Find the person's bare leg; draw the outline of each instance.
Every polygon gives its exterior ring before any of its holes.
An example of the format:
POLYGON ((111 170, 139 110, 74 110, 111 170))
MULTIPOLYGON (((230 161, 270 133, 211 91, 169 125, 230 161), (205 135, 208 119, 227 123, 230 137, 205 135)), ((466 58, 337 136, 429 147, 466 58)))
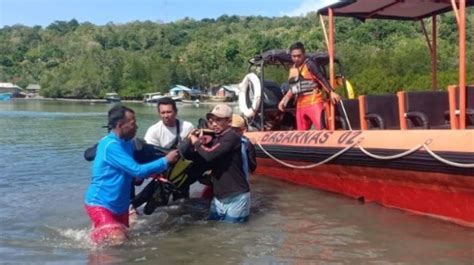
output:
POLYGON ((112 231, 104 241, 104 245, 105 244, 108 246, 119 246, 124 244, 128 239, 128 237, 125 231, 123 230, 117 230, 119 229, 112 231))
POLYGON ((130 206, 129 211, 129 222, 131 227, 137 220, 138 218, 138 213, 136 209, 132 206, 130 206))

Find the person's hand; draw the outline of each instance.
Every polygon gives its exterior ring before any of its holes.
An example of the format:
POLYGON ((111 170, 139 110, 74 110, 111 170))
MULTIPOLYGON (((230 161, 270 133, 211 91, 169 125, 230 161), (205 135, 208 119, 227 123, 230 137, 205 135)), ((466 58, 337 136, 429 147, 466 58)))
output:
POLYGON ((334 103, 334 105, 338 103, 341 99, 340 94, 339 96, 336 92, 332 91, 330 93, 330 99, 332 103, 333 105, 334 103))
POLYGON ((286 97, 283 97, 279 103, 278 105, 278 109, 282 112, 286 111, 285 110, 286 104, 287 102, 286 97))
POLYGON ((133 180, 134 185, 136 186, 140 186, 144 181, 145 180, 140 178, 134 177, 133 180))
POLYGON ((194 129, 189 133, 187 137, 188 137, 190 140, 191 136, 195 135, 193 136, 198 136, 202 130, 203 129, 194 128, 196 129, 194 129))
POLYGON ((199 139, 200 138, 196 135, 192 134, 189 138, 192 144, 194 145, 199 139))
POLYGON ((179 154, 178 150, 173 150, 169 152, 168 152, 166 156, 165 157, 167 160, 169 164, 175 164, 178 160, 180 158, 180 154, 179 154))

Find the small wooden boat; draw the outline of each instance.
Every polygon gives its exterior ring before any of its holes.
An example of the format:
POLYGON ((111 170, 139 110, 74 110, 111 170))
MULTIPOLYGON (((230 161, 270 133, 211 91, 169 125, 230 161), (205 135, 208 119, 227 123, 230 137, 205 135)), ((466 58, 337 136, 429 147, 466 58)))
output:
POLYGON ((121 100, 120 96, 116 93, 106 93, 105 97, 104 98, 107 102, 108 103, 117 103, 121 102, 121 100))

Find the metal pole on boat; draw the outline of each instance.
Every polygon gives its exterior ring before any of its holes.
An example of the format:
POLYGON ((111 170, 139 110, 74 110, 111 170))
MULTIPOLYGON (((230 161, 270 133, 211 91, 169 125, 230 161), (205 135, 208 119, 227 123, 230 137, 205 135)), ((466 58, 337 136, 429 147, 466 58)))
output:
POLYGON ((407 123, 407 122, 405 115, 406 111, 405 104, 406 106, 405 97, 406 92, 404 91, 399 91, 397 92, 398 102, 399 111, 400 129, 402 130, 406 130, 408 126, 407 123))
POLYGON ((466 18, 465 16, 466 8, 466 0, 459 0, 459 19, 458 23, 459 27, 459 78, 460 100, 459 106, 460 110, 460 129, 466 129, 466 75, 465 77, 466 70, 466 26, 465 22, 466 18))
MULTIPOLYGON (((261 118, 261 131, 262 131, 266 130, 264 128, 264 100, 265 96, 263 95, 262 94, 262 99, 260 104, 261 118)), ((260 67, 261 73, 260 77, 262 86, 262 93, 264 93, 265 92, 264 87, 264 60, 262 60, 260 67)))
POLYGON ((432 15, 432 36, 431 41, 428 36, 428 35, 423 19, 420 20, 422 30, 424 34, 431 57, 432 73, 432 90, 435 91, 437 90, 437 50, 436 46, 437 42, 436 37, 437 39, 436 28, 436 15, 432 15))
POLYGON ((459 97, 459 109, 460 113, 459 118, 459 129, 465 129, 466 125, 466 79, 465 75, 466 71, 466 63, 465 59, 466 53, 466 42, 465 44, 466 36, 466 26, 465 22, 466 18, 465 16, 466 8, 466 0, 459 0, 459 8, 457 5, 455 0, 451 0, 452 5, 458 26, 459 34, 459 97))
POLYGON ((365 118, 366 111, 365 104, 365 95, 361 95, 358 97, 359 103, 359 108, 360 124, 361 130, 367 130, 368 128, 367 124, 367 120, 365 118))
POLYGON ((329 52, 329 43, 328 36, 326 30, 326 26, 324 22, 323 18, 321 14, 319 14, 320 22, 323 32, 325 39, 326 47, 329 52))
POLYGON ((448 85, 449 104, 450 121, 451 129, 459 129, 458 121, 458 117, 456 115, 456 86, 452 85, 450 85, 449 87, 448 85))
MULTIPOLYGON (((334 61, 334 22, 333 9, 329 7, 328 11, 329 27, 329 65, 330 79, 330 83, 333 88, 335 88, 335 82, 334 61)), ((331 101, 330 104, 330 130, 335 130, 335 110, 334 106, 331 101)))
POLYGON ((437 77, 437 16, 433 14, 432 19, 432 55, 431 53, 432 61, 432 87, 433 91, 437 91, 438 90, 437 77))

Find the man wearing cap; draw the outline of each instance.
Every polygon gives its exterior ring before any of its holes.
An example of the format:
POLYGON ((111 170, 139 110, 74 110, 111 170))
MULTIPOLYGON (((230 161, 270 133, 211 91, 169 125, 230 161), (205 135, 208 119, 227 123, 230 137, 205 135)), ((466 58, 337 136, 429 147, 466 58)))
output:
POLYGON ((110 132, 108 135, 101 139, 97 147, 97 151, 92 170, 92 179, 85 195, 85 205, 86 211, 93 224, 93 228, 91 236, 94 242, 100 244, 105 243, 113 245, 123 244, 127 238, 126 229, 129 225, 129 208, 132 178, 137 177, 142 179, 152 173, 161 173, 178 160, 179 156, 178 151, 171 151, 166 156, 152 162, 144 164, 138 164, 133 158, 133 153, 135 148, 135 144, 132 140, 135 136, 138 127, 136 123, 134 111, 124 106, 118 105, 110 110, 108 115, 110 132))
POLYGON ((241 137, 231 127, 232 117, 233 111, 227 104, 218 104, 206 116, 209 126, 217 134, 209 144, 205 144, 202 139, 191 133, 190 140, 195 152, 205 161, 209 163, 212 171, 212 182, 214 194, 211 204, 209 214, 209 219, 225 221, 235 223, 247 221, 250 213, 250 188, 242 165, 243 161, 241 153, 241 137))
POLYGON ((251 171, 254 172, 257 166, 256 159, 256 154, 254 145, 252 143, 244 134, 247 130, 247 125, 245 119, 241 116, 233 113, 232 117, 232 121, 231 126, 237 134, 239 134, 241 138, 241 153, 243 162, 242 166, 247 178, 247 181, 249 181, 251 171))

